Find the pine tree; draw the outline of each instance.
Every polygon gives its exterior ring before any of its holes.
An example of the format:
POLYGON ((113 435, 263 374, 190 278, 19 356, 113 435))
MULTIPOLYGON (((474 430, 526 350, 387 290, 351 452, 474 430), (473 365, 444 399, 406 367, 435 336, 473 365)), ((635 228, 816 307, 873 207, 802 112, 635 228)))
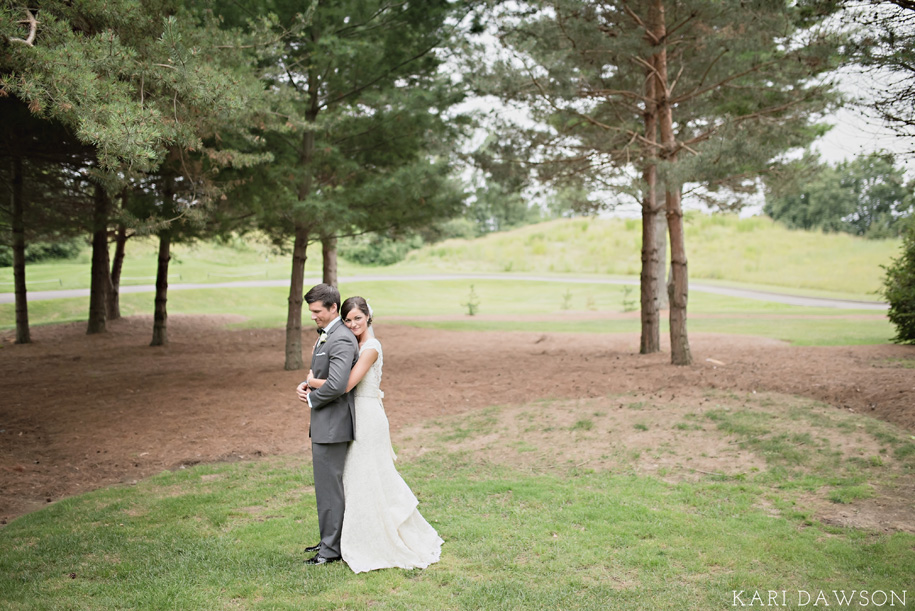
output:
MULTIPOLYGON (((256 151, 228 150, 221 143, 231 131, 252 143, 264 87, 251 71, 231 32, 220 29, 215 21, 185 8, 179 0, 115 0, 103 3, 76 3, 61 1, 6 4, 0 13, 0 36, 4 41, 0 57, 0 95, 14 96, 26 103, 34 116, 59 122, 84 144, 94 148, 96 165, 87 174, 94 184, 91 230, 93 234, 92 279, 88 333, 104 332, 112 287, 108 256, 108 233, 114 197, 129 185, 166 164, 166 171, 179 176, 192 196, 173 200, 185 203, 184 211, 160 209, 158 219, 191 217, 188 207, 193 203, 197 217, 221 190, 213 177, 222 167, 247 165, 270 158, 256 151)), ((157 321, 164 330, 164 293, 157 295, 157 321)))
POLYGON ((735 171, 742 175, 762 171, 775 154, 818 133, 812 124, 831 99, 829 83, 816 78, 831 67, 836 42, 815 27, 833 8, 818 3, 722 2, 711 0, 680 0, 601 1, 559 0, 527 3, 518 11, 507 15, 501 38, 513 56, 492 70, 493 90, 527 104, 535 118, 547 127, 533 136, 539 158, 553 162, 542 176, 554 182, 586 180, 594 189, 623 189, 633 173, 642 178, 642 352, 659 351, 660 251, 655 219, 663 210, 667 220, 671 254, 670 319, 672 363, 691 363, 686 327, 688 283, 681 200, 683 185, 693 182, 714 185, 735 171))
POLYGON ((246 4, 243 10, 230 2, 219 9, 229 27, 247 26, 261 45, 258 52, 268 90, 276 92, 278 113, 287 117, 286 130, 267 135, 274 162, 245 186, 244 194, 257 204, 259 225, 278 247, 293 251, 286 331, 285 368, 291 370, 302 368, 301 322, 305 263, 308 244, 323 240, 329 257, 334 237, 376 230, 413 227, 456 212, 461 194, 449 183, 450 161, 447 149, 459 137, 461 118, 446 117, 444 111, 461 98, 439 69, 443 60, 439 52, 455 30, 457 4, 442 0, 414 3, 345 0, 332 3, 312 2, 302 14, 303 3, 283 0, 246 4))

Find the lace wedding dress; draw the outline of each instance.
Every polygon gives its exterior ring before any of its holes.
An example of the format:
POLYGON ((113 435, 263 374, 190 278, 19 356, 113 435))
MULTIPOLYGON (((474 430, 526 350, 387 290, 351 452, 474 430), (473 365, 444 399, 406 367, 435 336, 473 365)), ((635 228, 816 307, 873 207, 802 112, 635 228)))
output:
POLYGON ((425 568, 440 559, 442 540, 434 529, 417 511, 418 500, 395 468, 388 421, 383 408, 380 386, 383 361, 381 343, 372 337, 359 350, 374 349, 379 353, 377 359, 355 389, 355 438, 348 451, 343 477, 345 496, 345 509, 341 540, 342 558, 355 573, 384 568, 425 568))

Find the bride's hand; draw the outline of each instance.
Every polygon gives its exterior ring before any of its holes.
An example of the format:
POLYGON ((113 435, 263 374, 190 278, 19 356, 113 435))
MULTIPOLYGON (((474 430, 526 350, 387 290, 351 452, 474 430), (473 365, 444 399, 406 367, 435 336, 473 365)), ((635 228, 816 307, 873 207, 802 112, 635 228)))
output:
POLYGON ((308 384, 308 385, 313 387, 313 383, 316 379, 313 374, 313 370, 310 369, 307 376, 306 380, 308 384))

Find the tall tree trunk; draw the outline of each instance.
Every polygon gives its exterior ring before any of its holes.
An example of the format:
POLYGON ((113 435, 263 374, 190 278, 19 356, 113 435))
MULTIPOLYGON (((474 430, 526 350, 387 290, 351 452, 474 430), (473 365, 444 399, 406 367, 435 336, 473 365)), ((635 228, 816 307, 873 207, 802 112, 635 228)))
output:
MULTIPOLYGON (((676 365, 689 365, 692 361, 687 333, 687 306, 688 290, 687 267, 682 209, 679 184, 674 184, 674 178, 669 176, 664 179, 666 211, 670 241, 670 253, 672 268, 672 283, 669 291, 670 307, 670 322, 671 362, 676 365)), ((658 103, 658 116, 662 147, 662 158, 671 163, 675 163, 677 156, 677 146, 673 124, 667 66, 666 37, 663 0, 655 0, 653 11, 658 28, 654 31, 661 43, 655 64, 658 81, 658 87, 656 91, 658 103)))
POLYGON ((126 248, 127 235, 125 225, 119 224, 115 237, 115 249, 110 276, 110 290, 108 296, 107 310, 109 320, 115 320, 121 317, 119 302, 119 288, 120 280, 126 248))
POLYGON ((667 216, 670 240, 672 275, 669 287, 670 311, 670 335, 673 365, 688 365, 693 363, 687 333, 687 315, 688 285, 687 262, 685 246, 683 215, 679 190, 667 190, 667 216))
MULTIPOLYGON (((154 305, 154 322, 151 346, 163 346, 168 343, 167 330, 167 305, 168 271, 170 259, 170 246, 172 235, 170 227, 166 227, 159 232, 159 245, 156 284, 156 291, 154 305)), ((163 179, 163 209, 172 210, 174 206, 174 198, 173 179, 172 175, 164 174, 163 179)))
POLYGON ((650 354, 660 351, 660 328, 659 289, 661 280, 658 275, 657 224, 656 220, 660 215, 660 208, 657 204, 656 188, 657 166, 652 162, 643 172, 646 189, 642 203, 642 234, 640 287, 641 291, 641 331, 640 354, 650 354))
POLYGON ((322 253, 323 283, 338 287, 337 258, 337 238, 334 236, 326 236, 322 238, 322 253))
POLYGON ((106 332, 108 294, 110 286, 108 235, 109 198, 101 185, 96 184, 94 194, 93 232, 89 316, 87 334, 93 334, 106 332))
POLYGON ((285 370, 298 370, 303 368, 302 347, 302 309, 304 297, 304 268, 307 257, 306 253, 309 235, 307 227, 296 225, 292 262, 292 266, 286 330, 286 339, 285 370))
MULTIPOLYGON (((298 370, 303 368, 302 349, 302 306, 304 298, 304 268, 307 257, 306 252, 310 233, 308 225, 300 219, 295 222, 295 231, 289 296, 288 300, 284 370, 298 370)), ((313 169, 311 165, 314 158, 315 134, 311 127, 317 117, 319 109, 317 78, 309 72, 309 96, 308 107, 305 114, 308 125, 303 135, 299 151, 299 164, 302 171, 302 178, 298 186, 297 199, 302 202, 311 194, 313 180, 313 169)))
MULTIPOLYGON (((643 170, 644 192, 642 202, 642 236, 640 285, 641 331, 640 354, 648 354, 660 351, 660 329, 658 255, 656 234, 658 226, 656 220, 660 215, 660 207, 657 200, 657 164, 656 151, 650 149, 646 151, 643 170)), ((653 143, 657 138, 657 106, 655 102, 656 76, 653 69, 649 69, 646 75, 645 86, 645 109, 644 114, 645 138, 653 143)))
POLYGON ((167 308, 168 270, 170 259, 171 230, 167 228, 159 231, 159 244, 155 300, 153 334, 150 346, 163 346, 168 344, 167 329, 167 308))
POLYGON ((24 211, 25 207, 23 186, 24 176, 22 157, 14 152, 12 160, 12 188, 11 197, 12 219, 12 241, 16 328, 16 344, 31 344, 27 300, 25 253, 25 246, 24 211))
POLYGON ((659 310, 665 310, 669 308, 669 304, 668 289, 667 285, 670 277, 667 253, 668 249, 668 226, 665 212, 666 206, 666 201, 665 204, 659 205, 659 211, 655 218, 656 228, 655 232, 658 254, 657 266, 658 288, 658 294, 659 310))

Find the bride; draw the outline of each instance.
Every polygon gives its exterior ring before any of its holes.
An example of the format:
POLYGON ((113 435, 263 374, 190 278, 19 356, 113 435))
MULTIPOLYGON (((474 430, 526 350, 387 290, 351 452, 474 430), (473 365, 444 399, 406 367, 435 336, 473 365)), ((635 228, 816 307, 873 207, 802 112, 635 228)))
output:
MULTIPOLYGON (((341 539, 342 558, 355 573, 384 568, 424 568, 439 560, 443 541, 434 529, 419 513, 417 499, 395 468, 388 421, 383 408, 380 386, 383 360, 381 343, 373 336, 371 310, 364 298, 356 296, 344 300, 341 309, 342 320, 358 339, 360 356, 350 375, 347 391, 355 388, 355 438, 348 451, 343 476, 345 507, 341 539)), ((316 389, 325 382, 309 371, 308 385, 316 389)))

